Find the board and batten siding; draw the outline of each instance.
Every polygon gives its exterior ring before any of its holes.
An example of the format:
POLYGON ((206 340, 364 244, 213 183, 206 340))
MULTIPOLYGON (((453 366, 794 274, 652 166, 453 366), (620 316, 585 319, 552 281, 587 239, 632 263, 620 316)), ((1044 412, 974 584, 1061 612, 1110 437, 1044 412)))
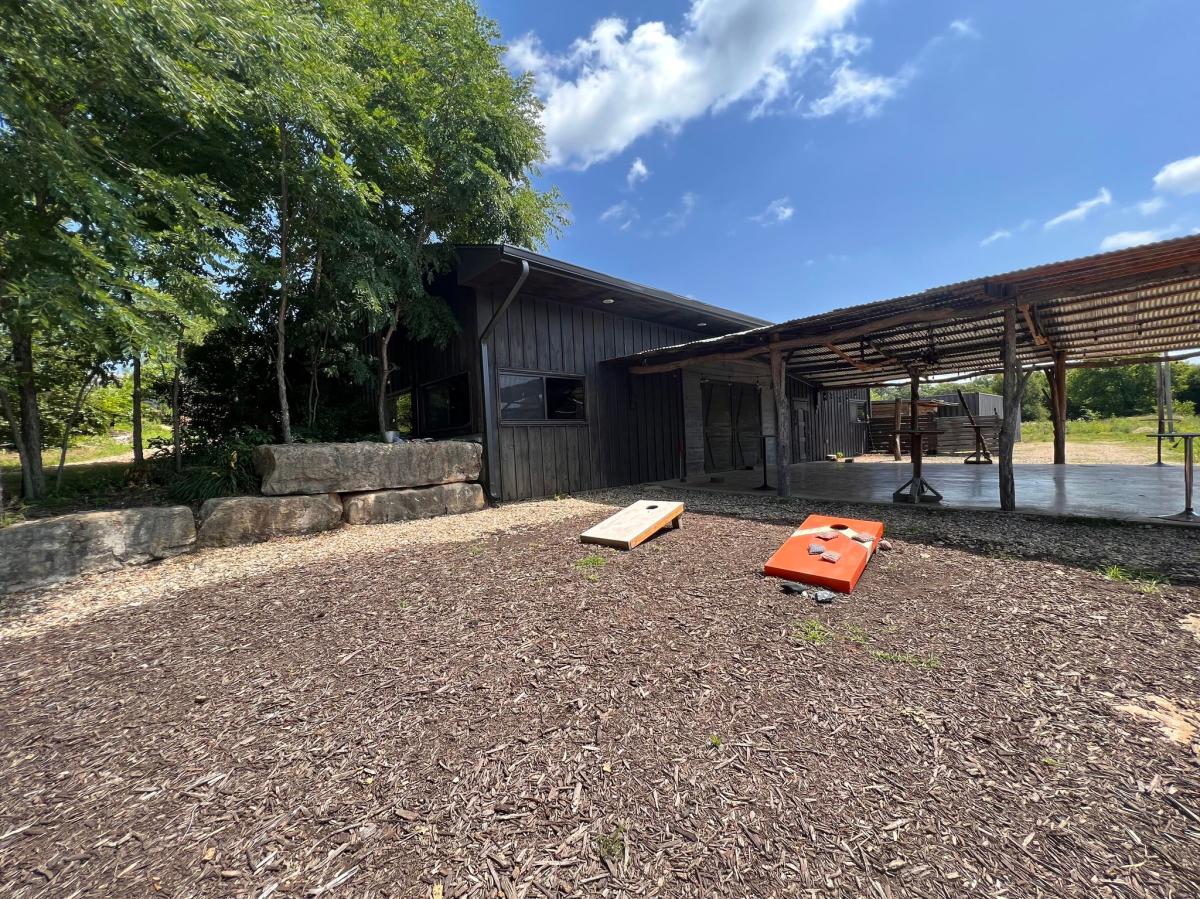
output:
MULTIPOLYGON (((522 293, 499 320, 492 338, 493 377, 498 389, 501 371, 582 376, 585 380, 585 422, 498 422, 500 477, 493 491, 508 501, 670 478, 679 475, 683 428, 682 392, 678 372, 634 377, 620 365, 606 365, 605 361, 702 337, 694 332, 522 293)), ((480 332, 505 298, 498 291, 478 290, 476 318, 480 332)))

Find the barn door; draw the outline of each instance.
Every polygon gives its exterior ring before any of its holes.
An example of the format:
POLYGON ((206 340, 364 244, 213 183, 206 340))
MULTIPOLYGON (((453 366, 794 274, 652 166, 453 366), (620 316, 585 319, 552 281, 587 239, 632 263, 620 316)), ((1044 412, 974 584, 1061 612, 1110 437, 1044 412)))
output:
POLYGON ((702 385, 702 391, 705 457, 704 464, 704 472, 720 472, 730 470, 733 466, 733 436, 731 403, 732 397, 727 383, 704 381, 702 385))
POLYGON ((792 429, 791 440, 791 447, 792 463, 807 462, 808 458, 806 443, 806 437, 808 429, 808 406, 806 401, 798 399, 792 399, 791 422, 792 429))

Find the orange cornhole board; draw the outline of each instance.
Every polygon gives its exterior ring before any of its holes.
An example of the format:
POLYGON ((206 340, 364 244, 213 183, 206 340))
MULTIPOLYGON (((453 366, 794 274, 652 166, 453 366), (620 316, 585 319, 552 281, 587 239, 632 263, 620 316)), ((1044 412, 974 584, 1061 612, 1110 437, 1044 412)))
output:
POLYGON ((853 590, 883 535, 883 522, 810 515, 764 566, 764 574, 848 593, 853 590), (813 544, 823 544, 827 550, 841 554, 837 562, 829 562, 810 552, 809 547, 813 544), (867 545, 851 538, 855 533, 872 538, 867 545), (837 532, 832 539, 822 540, 819 534, 837 532))

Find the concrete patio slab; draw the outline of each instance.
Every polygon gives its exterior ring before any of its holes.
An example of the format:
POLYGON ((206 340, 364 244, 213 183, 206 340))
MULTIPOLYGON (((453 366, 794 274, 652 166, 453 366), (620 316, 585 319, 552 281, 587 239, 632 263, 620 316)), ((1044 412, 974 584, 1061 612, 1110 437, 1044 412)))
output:
MULTIPOLYGON (((1014 466, 1018 506, 1020 512, 1163 523, 1169 523, 1157 517, 1179 513, 1185 503, 1182 465, 1081 465, 1021 464, 1014 466)), ((906 462, 887 464, 870 464, 819 462, 797 464, 790 467, 793 496, 832 501, 891 503, 892 493, 909 479, 912 467, 906 462)), ((927 467, 924 475, 944 497, 943 508, 999 510, 998 465, 947 465, 927 467)), ((738 493, 763 493, 754 489, 762 485, 762 469, 733 471, 687 481, 690 488, 738 493)), ((680 484, 677 479, 659 482, 664 487, 680 484)), ((770 485, 775 486, 774 471, 769 474, 770 485)))

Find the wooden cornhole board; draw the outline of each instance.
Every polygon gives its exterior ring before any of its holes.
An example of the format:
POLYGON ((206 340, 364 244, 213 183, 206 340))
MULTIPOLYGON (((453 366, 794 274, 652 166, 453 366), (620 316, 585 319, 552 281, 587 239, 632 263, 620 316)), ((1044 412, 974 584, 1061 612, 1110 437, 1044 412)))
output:
POLYGON ((823 516, 810 515, 763 567, 766 575, 804 583, 846 593, 853 590, 882 537, 884 529, 882 522, 823 516), (809 545, 820 542, 828 549, 840 554, 840 560, 831 563, 809 553, 809 545), (827 529, 839 532, 833 539, 821 540, 816 534, 827 529), (871 544, 864 544, 851 538, 852 533, 870 536, 871 544))
POLYGON ((682 502, 651 501, 642 500, 634 503, 583 533, 580 538, 582 542, 609 546, 621 549, 632 549, 666 527, 679 528, 684 506, 682 502))

